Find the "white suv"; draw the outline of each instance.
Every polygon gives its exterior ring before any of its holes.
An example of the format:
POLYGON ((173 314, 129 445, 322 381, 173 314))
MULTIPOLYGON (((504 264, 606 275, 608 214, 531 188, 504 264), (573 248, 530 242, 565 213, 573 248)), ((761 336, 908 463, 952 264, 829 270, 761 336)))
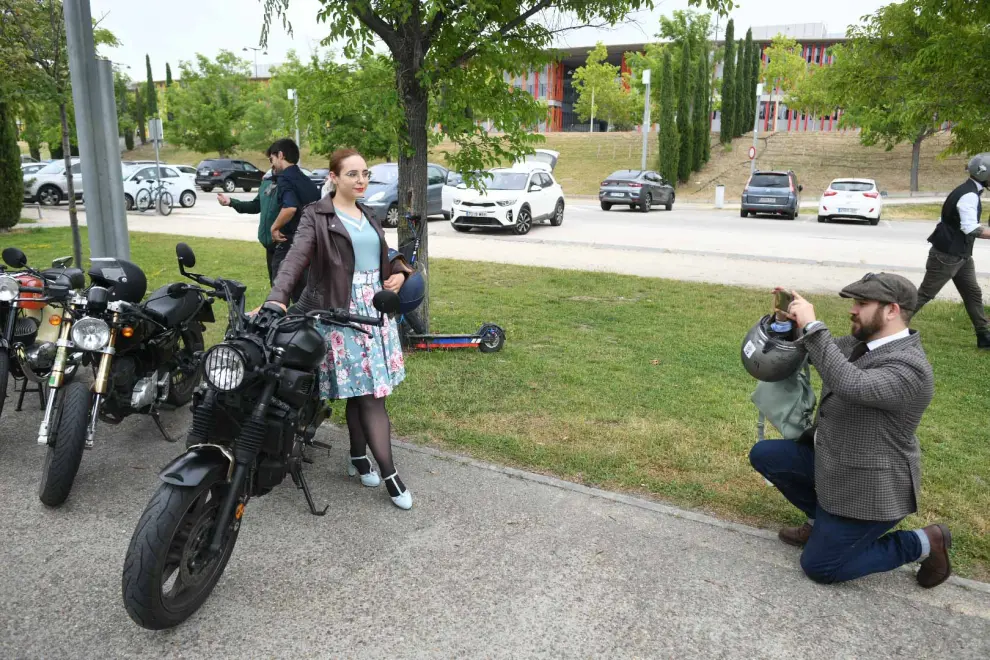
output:
MULTIPOLYGON (((29 202, 37 201, 46 206, 55 206, 68 199, 66 170, 64 160, 60 159, 49 163, 43 168, 31 174, 24 175, 24 201, 29 202)), ((73 179, 74 193, 77 199, 82 199, 83 185, 80 162, 78 158, 72 158, 71 173, 73 179)))
POLYGON ((519 235, 528 234, 534 222, 548 221, 553 226, 559 226, 563 223, 565 203, 562 188, 554 179, 547 165, 542 163, 519 163, 510 168, 499 168, 488 171, 483 176, 484 192, 468 189, 464 183, 459 184, 452 201, 451 222, 454 229, 461 232, 466 232, 473 228, 489 228, 510 229, 519 235))

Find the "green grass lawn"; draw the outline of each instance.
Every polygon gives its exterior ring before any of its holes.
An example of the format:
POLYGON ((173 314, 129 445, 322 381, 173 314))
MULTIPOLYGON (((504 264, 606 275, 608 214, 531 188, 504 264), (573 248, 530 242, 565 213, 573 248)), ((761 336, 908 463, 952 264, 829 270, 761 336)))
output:
POLYGON ((928 221, 939 220, 941 215, 942 204, 921 204, 887 205, 882 210, 882 215, 883 219, 892 220, 921 220, 928 221))
MULTIPOLYGON (((437 259, 431 269, 431 324, 437 332, 469 332, 488 320, 504 326, 508 340, 502 352, 488 355, 472 352, 409 354, 406 381, 388 401, 397 433, 416 442, 433 445, 599 487, 653 497, 739 521, 772 528, 800 522, 800 516, 749 467, 747 454, 755 439, 756 410, 748 399, 756 385, 739 364, 742 335, 770 305, 769 291, 614 275, 437 259)), ((941 520, 952 526, 957 573, 980 579, 990 578, 990 436, 986 423, 990 400, 990 355, 976 353, 974 337, 962 305, 932 302, 916 320, 937 377, 937 394, 920 427, 924 480, 921 512, 905 522, 907 528, 941 520)), ((238 278, 248 285, 249 305, 261 303, 266 292, 262 249, 250 242, 192 238, 200 273, 238 278)), ((147 272, 151 287, 178 280, 173 250, 177 237, 132 233, 132 256, 147 272)), ((38 266, 71 250, 68 229, 21 230, 0 236, 0 243, 19 245, 38 266)), ((847 332, 847 303, 836 296, 815 296, 820 317, 841 333, 847 332)), ((214 341, 223 333, 219 323, 207 335, 214 341)))

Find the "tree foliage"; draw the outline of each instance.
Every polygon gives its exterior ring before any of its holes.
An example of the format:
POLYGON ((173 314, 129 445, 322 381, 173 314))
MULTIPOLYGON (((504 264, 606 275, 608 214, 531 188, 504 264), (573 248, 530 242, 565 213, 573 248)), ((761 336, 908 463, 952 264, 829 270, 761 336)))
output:
POLYGON ((709 106, 710 95, 708 58, 707 53, 703 53, 697 60, 697 65, 695 91, 693 103, 693 129, 694 133, 691 163, 691 170, 700 171, 707 159, 707 147, 710 141, 709 106))
POLYGON ((659 149, 658 170, 666 181, 674 186, 678 178, 678 166, 680 151, 680 138, 675 119, 675 85, 670 54, 665 53, 663 60, 663 72, 661 88, 659 131, 659 149))
POLYGON ((573 75, 573 86, 577 95, 574 110, 581 121, 587 121, 594 117, 604 120, 620 129, 626 129, 634 125, 636 116, 635 97, 625 89, 624 85, 629 83, 630 74, 620 74, 620 67, 607 63, 608 52, 604 43, 599 42, 589 53, 585 65, 577 68, 573 75))
POLYGON ((19 223, 22 204, 23 191, 22 174, 20 164, 20 149, 17 143, 17 130, 14 115, 13 97, 0 97, 0 232, 9 229, 19 223))
POLYGON ((725 50, 721 94, 721 109, 720 140, 722 144, 729 144, 735 134, 733 123, 736 115, 735 66, 736 60, 734 34, 734 21, 730 19, 727 25, 725 35, 725 50))
POLYGON ((146 54, 146 74, 147 78, 146 83, 146 110, 148 118, 154 118, 158 116, 157 90, 155 86, 150 61, 150 56, 146 54))
POLYGON ((744 40, 739 38, 735 48, 737 60, 734 72, 735 77, 734 90, 735 94, 734 113, 732 124, 734 137, 742 136, 752 123, 752 118, 746 119, 747 94, 746 86, 748 79, 748 63, 744 40))
POLYGON ((676 124, 680 141, 677 172, 677 179, 682 182, 688 181, 692 169, 693 151, 693 132, 691 128, 690 103, 691 79, 691 40, 685 39, 682 48, 678 103, 677 108, 676 124))
POLYGON ((197 53, 197 66, 185 61, 180 63, 182 83, 173 90, 171 101, 174 118, 170 125, 170 141, 198 152, 217 152, 221 157, 233 154, 241 143, 241 137, 237 131, 241 128, 250 102, 250 92, 255 86, 248 78, 249 72, 248 64, 229 51, 221 51, 213 61, 197 53))

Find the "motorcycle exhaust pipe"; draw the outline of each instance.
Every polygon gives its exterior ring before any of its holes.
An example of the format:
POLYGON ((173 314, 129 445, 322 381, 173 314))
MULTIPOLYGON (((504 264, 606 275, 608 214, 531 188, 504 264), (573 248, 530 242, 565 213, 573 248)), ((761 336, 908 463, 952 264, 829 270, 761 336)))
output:
POLYGON ((38 385, 43 384, 45 379, 38 376, 31 367, 27 354, 26 348, 21 342, 13 345, 14 352, 23 373, 27 380, 32 383, 38 385))

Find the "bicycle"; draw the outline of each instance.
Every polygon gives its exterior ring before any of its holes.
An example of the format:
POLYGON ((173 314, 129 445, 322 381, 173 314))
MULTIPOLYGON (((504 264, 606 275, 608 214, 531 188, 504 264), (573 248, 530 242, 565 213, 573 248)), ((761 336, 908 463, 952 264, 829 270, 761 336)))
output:
POLYGON ((148 179, 148 188, 140 188, 135 197, 135 206, 138 211, 143 213, 154 205, 157 209, 160 215, 167 216, 171 213, 173 203, 173 199, 171 193, 164 189, 164 185, 160 179, 148 179), (152 182, 157 183, 155 187, 152 182))

